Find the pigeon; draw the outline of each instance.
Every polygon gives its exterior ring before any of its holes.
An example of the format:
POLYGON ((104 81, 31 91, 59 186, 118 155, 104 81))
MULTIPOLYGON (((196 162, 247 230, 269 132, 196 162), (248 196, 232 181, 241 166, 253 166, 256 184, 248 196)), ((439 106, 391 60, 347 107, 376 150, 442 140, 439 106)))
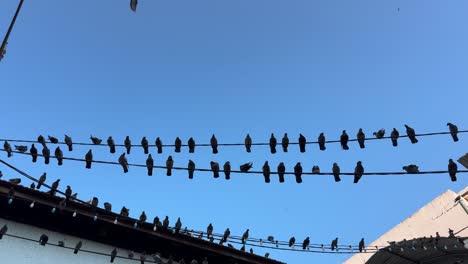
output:
POLYGON ((275 138, 273 133, 272 132, 269 143, 270 148, 270 152, 273 154, 276 153, 276 148, 277 142, 276 138, 275 138))
POLYGON ((112 207, 111 203, 107 202, 105 202, 104 205, 104 209, 107 211, 111 212, 112 211, 112 207))
POLYGON ((405 124, 407 136, 408 136, 412 144, 414 144, 418 143, 418 141, 416 137, 415 130, 407 125, 405 124))
POLYGON ((159 217, 156 216, 153 221, 153 224, 158 227, 161 227, 162 225, 161 221, 160 221, 159 217))
POLYGON ((289 139, 287 133, 285 133, 282 139, 282 143, 281 143, 283 151, 284 152, 288 152, 289 139))
POLYGON ((4 144, 4 148, 7 153, 7 157, 11 157, 12 155, 12 150, 11 145, 7 142, 9 141, 5 141, 4 144))
POLYGON ((267 258, 269 258, 269 254, 270 255, 267 251, 267 253, 265 253, 264 257, 267 258))
POLYGON ((252 168, 253 164, 251 161, 250 163, 246 163, 240 166, 240 171, 243 172, 247 172, 252 168))
POLYGON ((124 145, 126 149, 127 154, 130 154, 131 148, 131 141, 129 137, 130 136, 126 136, 125 140, 124 141, 124 145))
POLYGON ((43 145, 43 147, 46 143, 45 138, 41 135, 39 135, 37 139, 37 141, 43 145))
POLYGON ((96 197, 93 197, 91 201, 91 206, 96 207, 98 207, 99 201, 100 200, 96 197))
POLYGON ((60 141, 58 139, 49 135, 48 136, 49 140, 52 144, 56 144, 60 141))
POLYGON ((93 144, 96 145, 100 145, 102 141, 102 140, 98 138, 91 135, 90 138, 93 144))
POLYGON ((295 243, 295 237, 294 236, 290 238, 289 243, 289 247, 293 247, 295 243))
POLYGON ((30 153, 32 157, 32 162, 36 162, 37 161, 38 151, 35 147, 35 146, 33 143, 30 149, 30 153))
POLYGON ((145 211, 142 211, 142 212, 139 218, 140 222, 144 223, 145 221, 146 223, 147 217, 145 211))
POLYGON ((224 172, 225 176, 226 181, 227 180, 230 180, 231 166, 229 161, 226 161, 223 167, 224 172))
POLYGON ((359 252, 362 252, 363 251, 365 247, 364 238, 362 238, 359 243, 359 252))
POLYGON ((360 128, 357 134, 357 140, 361 149, 365 148, 365 135, 362 129, 363 128, 360 128))
POLYGON ((272 242, 272 243, 276 241, 274 241, 274 236, 268 236, 267 239, 267 241, 272 242))
POLYGON ((74 250, 74 254, 77 254, 81 248, 82 246, 82 241, 79 241, 76 245, 74 250))
POLYGON ((385 129, 382 129, 378 130, 379 131, 373 133, 374 136, 378 139, 382 139, 385 135, 385 129))
POLYGON ((269 161, 265 161, 265 162, 262 169, 265 182, 266 183, 270 183, 270 168, 268 162, 269 161))
POLYGON ((458 137, 458 127, 455 125, 449 122, 448 121, 447 126, 449 126, 450 133, 455 143, 456 142, 459 140, 458 137))
POLYGON ((173 150, 177 153, 181 152, 182 141, 181 140, 178 136, 175 140, 174 147, 175 145, 175 150, 173 150))
POLYGON ((195 168, 195 163, 191 160, 189 160, 188 165, 188 169, 189 179, 193 179, 195 168))
POLYGON ((166 229, 169 227, 169 219, 167 215, 163 221, 163 228, 166 229))
POLYGON ((364 169, 362 165, 362 162, 360 161, 358 161, 356 167, 355 166, 354 177, 354 183, 358 183, 358 182, 363 175, 364 171, 364 169))
POLYGON ((301 154, 302 153, 306 152, 306 140, 305 135, 304 137, 301 133, 298 140, 299 144, 301 154))
POLYGON ((249 134, 247 134, 246 139, 245 137, 244 143, 246 150, 246 152, 250 153, 251 152, 252 140, 249 134))
POLYGON ((59 148, 61 147, 57 147, 55 150, 55 156, 58 162, 58 164, 60 167, 63 163, 63 153, 61 149, 59 148))
POLYGON ((320 174, 320 167, 318 166, 313 166, 312 171, 313 174, 320 174))
POLYGON ((390 135, 392 143, 392 144, 394 147, 398 146, 398 142, 399 134, 398 130, 395 128, 394 127, 391 133, 391 137, 390 135))
POLYGON ((45 171, 40 177, 36 188, 39 190, 42 185, 43 185, 46 180, 46 177, 47 175, 45 171))
POLYGON ((456 163, 451 159, 449 159, 448 170, 451 180, 451 181, 455 182, 457 180, 456 175, 457 171, 458 173, 458 168, 456 163))
POLYGON ((30 187, 31 189, 35 189, 35 187, 36 187, 34 182, 32 183, 31 183, 30 187))
POLYGON ((403 166, 402 169, 404 170, 409 174, 414 174, 419 173, 419 167, 417 165, 411 164, 407 166, 403 166))
POLYGON ((146 162, 147 172, 148 176, 152 176, 153 174, 154 161, 151 154, 149 154, 147 159, 146 162))
POLYGON ((174 162, 172 158, 172 156, 169 156, 167 160, 166 161, 166 165, 167 171, 166 175, 169 176, 173 175, 172 174, 172 170, 174 162))
POLYGON ((163 152, 162 149, 162 142, 160 138, 158 136, 155 142, 155 144, 157 148, 157 153, 160 154, 163 152))
POLYGON ((141 141, 141 145, 144 150, 144 154, 148 154, 149 152, 149 143, 147 139, 145 138, 147 137, 143 137, 141 141))
POLYGON ((15 145, 15 149, 21 153, 25 153, 28 149, 28 148, 27 146, 19 145, 15 145))
POLYGON ((8 182, 12 184, 19 185, 17 184, 21 183, 21 179, 19 178, 12 178, 14 179, 9 179, 8 182))
POLYGON ((194 153, 195 152, 195 148, 196 144, 194 139, 192 138, 194 137, 190 137, 188 141, 189 154, 190 153, 194 153))
POLYGON ((50 149, 45 145, 44 145, 42 150, 42 154, 44 158, 44 162, 45 164, 49 164, 50 158, 50 149))
POLYGON ((337 163, 333 163, 333 165, 332 170, 335 182, 340 182, 341 180, 339 174, 340 176, 340 168, 337 163))
POLYGON ((73 149, 73 145, 72 138, 70 136, 66 135, 65 134, 64 141, 65 143, 68 147, 68 151, 72 151, 73 149))
POLYGON ((178 233, 179 233, 180 230, 182 226, 182 224, 179 216, 177 222, 176 220, 175 228, 175 232, 178 233))
POLYGON ((219 167, 219 163, 211 161, 210 163, 211 167, 211 169, 213 172, 213 176, 214 178, 218 178, 219 176, 219 172, 220 168, 219 167))
POLYGON ((111 257, 110 262, 113 263, 117 255, 117 251, 116 248, 114 248, 111 253, 111 257))
POLYGON ((283 162, 280 162, 277 168, 278 173, 279 177, 279 182, 282 183, 286 180, 284 180, 285 171, 285 169, 286 171, 285 166, 283 162))
POLYGON ((107 145, 108 145, 110 149, 110 153, 115 153, 116 151, 115 147, 115 143, 112 137, 113 136, 109 136, 107 140, 107 145))
POLYGON ((45 246, 47 244, 48 240, 48 236, 44 234, 42 234, 39 239, 39 242, 41 246, 45 246))
POLYGON ((213 228, 212 224, 210 223, 207 228, 207 237, 210 238, 212 236, 213 228))
POLYGON ((302 177, 301 179, 302 171, 302 167, 300 162, 299 162, 295 165, 294 170, 294 174, 296 178, 296 182, 298 183, 302 183, 302 177))
POLYGON ((251 247, 249 251, 252 255, 254 253, 252 248, 251 247))
POLYGON ((212 148, 212 152, 213 154, 217 154, 218 152, 218 142, 214 134, 213 134, 210 140, 210 143, 212 148))
POLYGON ((90 149, 85 156, 86 167, 87 169, 91 169, 92 161, 93 161, 93 157, 92 150, 90 149))
POLYGON ((334 238, 336 239, 332 240, 331 246, 331 250, 334 251, 336 249, 338 252, 338 238, 334 238))
POLYGON ((245 244, 246 240, 249 238, 249 229, 248 229, 246 230, 245 231, 243 235, 242 233, 242 244, 245 244))
POLYGON ((60 179, 58 179, 52 183, 51 190, 48 192, 53 196, 55 196, 56 191, 59 185, 60 179))
POLYGON ((123 206, 120 213, 121 216, 128 217, 129 215, 129 209, 124 206, 123 206))
POLYGON ((68 184, 65 191, 65 193, 67 201, 69 200, 72 194, 72 190, 70 186, 68 184))
POLYGON ((134 12, 136 12, 138 1, 139 0, 130 0, 130 9, 134 12))
POLYGON ((302 247, 304 251, 309 245, 310 243, 310 240, 308 236, 303 242, 302 247))
POLYGON ((243 246, 240 248, 240 251, 245 252, 245 245, 241 245, 243 246))
POLYGON ((128 171, 128 162, 126 156, 125 158, 125 153, 126 152, 122 153, 118 159, 118 163, 122 166, 124 174, 125 173, 129 172, 128 171))
POLYGON ((324 133, 320 133, 319 137, 318 138, 319 149, 322 151, 326 150, 325 142, 325 138, 324 133))
POLYGON ((349 148, 347 144, 348 144, 349 137, 346 132, 346 130, 343 130, 342 134, 340 138, 340 142, 343 150, 349 150, 349 148))
POLYGON ((227 242, 227 241, 229 237, 231 232, 230 232, 229 228, 227 228, 224 233, 223 235, 223 239, 222 240, 226 242, 227 242))

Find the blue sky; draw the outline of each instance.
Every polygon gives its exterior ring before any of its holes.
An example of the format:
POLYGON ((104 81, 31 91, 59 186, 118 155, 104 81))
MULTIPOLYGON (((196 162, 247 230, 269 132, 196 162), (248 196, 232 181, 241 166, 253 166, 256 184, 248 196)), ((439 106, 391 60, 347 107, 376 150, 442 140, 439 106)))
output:
MULTIPOLYGON (((90 133, 104 139, 111 135, 120 144, 128 134, 136 144, 145 135, 152 144, 158 135, 166 143, 172 143, 177 135, 185 142, 191 136, 199 143, 208 143, 212 133, 216 134, 219 142, 242 142, 248 132, 255 142, 266 142, 273 131, 279 140, 286 131, 294 142, 300 133, 314 141, 321 131, 330 139, 337 139, 344 128, 352 138, 362 126, 368 137, 381 127, 389 131, 395 126, 404 134, 404 124, 408 124, 420 132, 445 131, 448 120, 463 129, 468 127, 466 113, 468 53, 467 3, 461 0, 449 1, 316 1, 294 0, 217 1, 213 0, 185 1, 140 1, 137 13, 130 12, 128 0, 66 1, 26 1, 10 40, 7 55, 0 64, 1 109, 3 114, 2 138, 36 139, 39 134, 56 136, 71 135, 76 142, 89 140, 90 133)), ((300 242, 308 235, 313 243, 329 243, 338 235, 342 244, 356 244, 362 236, 369 243, 447 189, 458 191, 468 184, 463 174, 455 184, 445 175, 364 177, 358 185, 353 185, 350 176, 337 184, 329 177, 309 177, 299 186, 291 176, 281 186, 274 176, 271 184, 265 184, 261 175, 233 175, 231 181, 213 179, 211 173, 197 173, 194 180, 189 181, 184 171, 167 178, 162 170, 149 178, 144 168, 130 168, 130 173, 124 175, 120 167, 96 164, 88 171, 83 164, 67 160, 62 167, 31 162, 27 156, 15 155, 9 162, 36 176, 47 170, 50 179, 61 178, 63 187, 69 184, 84 200, 96 195, 103 201, 111 201, 117 210, 124 205, 131 209, 130 214, 136 218, 145 209, 149 217, 169 215, 173 221, 179 216, 189 228, 204 230, 210 221, 219 233, 229 226, 235 235, 250 227, 252 237, 274 236, 285 241, 294 234, 300 242)), ((315 164, 329 172, 334 161, 340 164, 342 171, 351 171, 360 159, 367 171, 399 171, 404 164, 417 163, 422 170, 446 169, 448 158, 457 158, 466 152, 466 135, 461 135, 457 144, 448 136, 422 137, 417 145, 411 145, 408 139, 401 139, 399 148, 393 148, 389 140, 369 142, 363 151, 353 142, 349 151, 342 151, 336 143, 322 153, 316 145, 308 146, 306 153, 299 153, 297 146, 290 146, 290 152, 271 155, 267 147, 253 147, 252 153, 246 153, 243 147, 220 147, 220 154, 212 155, 209 148, 197 148, 194 155, 185 150, 178 154, 167 148, 162 155, 154 154, 155 164, 162 165, 169 154, 174 156, 175 166, 186 166, 188 159, 194 160, 198 167, 208 168, 211 160, 222 163, 229 159, 234 167, 249 161, 259 170, 266 159, 274 169, 282 160, 290 172, 298 160, 308 172, 315 164)), ((350 256, 270 251, 271 257, 291 263, 340 263, 350 256)), ((10 0, 0 8, 0 26, 4 33, 17 4, 10 0)), ((106 147, 95 151, 95 158, 116 161, 119 155, 110 155, 106 147)), ((136 148, 128 158, 132 163, 144 163, 146 157, 136 148)), ((72 153, 65 152, 66 156, 83 158, 89 148, 77 146, 72 153)), ((7 177, 16 177, 11 170, 2 169, 7 177)))

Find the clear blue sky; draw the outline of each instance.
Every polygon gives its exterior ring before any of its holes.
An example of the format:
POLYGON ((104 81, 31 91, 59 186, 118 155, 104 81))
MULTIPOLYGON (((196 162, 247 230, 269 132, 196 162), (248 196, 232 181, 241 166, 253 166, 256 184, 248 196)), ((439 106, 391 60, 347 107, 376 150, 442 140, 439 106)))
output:
MULTIPOLYGON (((0 137, 34 139, 40 134, 60 137, 68 133, 76 141, 88 141, 90 134, 106 139, 110 134, 120 144, 128 134, 136 144, 145 135, 153 143, 157 135, 170 144, 178 135, 185 142, 191 135, 199 143, 207 143, 214 132, 220 142, 242 142, 248 132, 255 142, 267 141, 273 131, 279 140, 286 131, 295 142, 300 132, 313 141, 323 131, 329 139, 337 139, 344 128, 352 138, 361 126, 368 136, 382 127, 389 131, 395 126, 403 135, 405 122, 421 133, 447 130, 446 122, 451 121, 464 130, 468 127, 466 105, 468 94, 468 22, 466 1, 376 1, 366 0, 344 1, 268 0, 238 1, 200 0, 158 1, 140 0, 137 13, 131 13, 128 0, 26 1, 10 40, 7 55, 0 64, 1 109, 3 116, 0 137)), ((117 211, 125 204, 135 218, 145 209, 149 217, 169 215, 173 221, 179 216, 188 228, 203 229, 212 221, 216 231, 223 232, 229 226, 235 235, 250 227, 252 237, 274 236, 285 241, 294 234, 300 242, 308 235, 313 243, 329 243, 338 235, 342 244, 356 244, 362 236, 369 243, 447 189, 458 191, 467 185, 466 176, 460 175, 458 182, 452 183, 446 175, 364 177, 356 186, 348 176, 338 185, 329 177, 306 178, 300 186, 289 176, 281 186, 274 176, 272 184, 265 184, 261 175, 233 175, 231 180, 213 179, 211 173, 198 173, 191 182, 184 171, 167 178, 162 170, 149 178, 144 168, 130 168, 130 173, 124 175, 120 167, 96 164, 88 171, 83 164, 67 160, 62 167, 31 162, 28 156, 15 155, 9 161, 37 177, 47 170, 50 180, 61 177, 63 186, 70 184, 83 200, 97 195, 101 201, 111 201, 117 211)), ((359 150, 356 142, 350 143, 351 151, 342 151, 336 143, 321 153, 316 145, 308 146, 306 153, 300 154, 296 145, 287 153, 270 154, 268 147, 253 147, 252 153, 246 154, 243 147, 221 148, 218 155, 211 154, 209 148, 199 148, 191 155, 185 148, 179 155, 168 149, 161 155, 154 154, 156 164, 162 165, 169 154, 173 155, 176 166, 186 166, 188 159, 194 160, 198 167, 207 168, 211 160, 223 163, 229 159, 234 167, 250 160, 258 170, 267 159, 273 168, 282 160, 289 171, 300 160, 307 172, 316 164, 324 171, 330 171, 333 162, 339 162, 342 171, 353 171, 356 161, 361 160, 367 171, 399 171, 404 164, 415 163, 423 170, 447 169, 448 158, 457 158, 467 151, 467 136, 461 135, 457 144, 448 136, 420 138, 419 144, 411 145, 407 139, 400 140, 400 147, 393 148, 389 140, 368 142, 366 150, 359 150)), ((309 263, 340 263, 349 256, 270 251, 271 257, 294 264, 309 263)), ((3 34, 16 7, 16 1, 4 1, 0 8, 0 26, 3 34)), ((95 151, 95 158, 116 161, 118 154, 110 155, 105 147, 95 151)), ((145 156, 136 148, 128 158, 132 163, 144 163, 145 156)), ((82 158, 89 148, 76 147, 72 153, 65 152, 66 156, 82 158)), ((11 170, 3 169, 5 177, 16 177, 11 170)))

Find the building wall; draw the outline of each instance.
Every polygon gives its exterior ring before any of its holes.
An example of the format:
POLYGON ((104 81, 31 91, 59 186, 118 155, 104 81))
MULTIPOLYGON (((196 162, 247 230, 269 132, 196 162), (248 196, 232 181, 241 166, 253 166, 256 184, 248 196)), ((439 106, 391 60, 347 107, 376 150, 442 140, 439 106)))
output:
MULTIPOLYGON (((454 202, 459 195, 465 195, 468 191, 467 187, 458 194, 449 190, 436 198, 428 204, 370 244, 369 246, 388 246, 388 241, 401 241, 404 239, 412 239, 414 238, 435 236, 435 232, 439 232, 440 236, 444 237, 448 237, 448 229, 450 228, 456 232, 461 231, 455 236, 468 237, 468 212, 465 210, 460 202, 454 202)), ((363 264, 372 257, 372 254, 356 254, 343 263, 348 264, 363 264)), ((466 198, 462 198, 465 204, 468 205, 466 198)))
MULTIPOLYGON (((38 242, 28 241, 8 236, 4 236, 0 241, 0 263, 5 264, 61 264, 106 263, 110 263, 110 256, 103 256, 79 251, 78 254, 74 254, 72 249, 67 249, 50 245, 42 246, 38 242)), ((49 238, 49 243, 58 244, 58 241, 64 241, 66 247, 73 247, 81 240, 83 244, 82 249, 104 253, 109 255, 114 248, 112 246, 83 239, 35 227, 14 222, 6 219, 0 218, 0 228, 6 223, 8 227, 8 234, 10 234, 34 239, 38 241, 41 234, 46 234, 49 238)), ((126 264, 132 264, 139 263, 140 254, 135 254, 135 260, 117 259, 113 263, 126 264)), ((118 256, 122 256, 127 257, 129 252, 128 250, 117 248, 118 256)), ((147 260, 154 260, 148 256, 147 260)))

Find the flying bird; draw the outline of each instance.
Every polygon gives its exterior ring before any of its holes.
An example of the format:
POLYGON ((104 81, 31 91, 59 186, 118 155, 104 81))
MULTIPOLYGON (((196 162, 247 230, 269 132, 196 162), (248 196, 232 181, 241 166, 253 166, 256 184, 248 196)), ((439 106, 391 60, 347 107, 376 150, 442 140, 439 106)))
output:
POLYGON ((357 134, 357 140, 361 149, 365 148, 365 135, 362 129, 363 128, 360 128, 357 134))
POLYGON ((282 143, 281 143, 283 151, 284 152, 288 152, 289 139, 287 133, 285 133, 282 139, 282 143))
POLYGON ((354 177, 354 183, 358 183, 358 182, 363 175, 364 171, 364 167, 362 166, 362 162, 360 161, 358 161, 356 167, 355 166, 354 177))
POLYGON ((57 138, 49 135, 48 136, 49 141, 53 144, 57 144, 59 141, 57 138))
POLYGON ((43 185, 46 180, 46 178, 47 174, 45 172, 40 176, 39 181, 36 188, 39 190, 42 185, 43 185))
POLYGON ((382 139, 385 135, 385 129, 382 129, 378 130, 379 131, 373 133, 374 136, 378 139, 382 139))
POLYGON ((175 147, 175 152, 177 153, 181 152, 182 141, 181 140, 179 137, 176 137, 174 145, 175 147))
POLYGON ((349 150, 348 144, 349 138, 349 137, 346 132, 346 130, 343 130, 342 135, 340 137, 340 142, 343 150, 349 150))
POLYGON ((271 136, 269 141, 270 151, 272 154, 276 153, 276 151, 277 139, 275 137, 273 133, 271 133, 271 136))
POLYGON ((211 161, 210 163, 211 167, 211 169, 213 172, 213 176, 214 178, 218 178, 219 176, 219 163, 211 161))
POLYGON ((28 147, 27 146, 19 145, 20 146, 16 145, 15 144, 15 149, 20 152, 23 153, 25 153, 28 149, 28 147))
POLYGON ((125 140, 124 141, 124 145, 126 149, 127 154, 130 154, 131 148, 131 141, 129 137, 130 136, 126 136, 125 140))
POLYGON ((41 135, 39 135, 37 139, 37 141, 43 145, 47 144, 46 143, 45 138, 41 135))
POLYGON ((399 134, 398 130, 395 128, 394 127, 391 133, 391 137, 390 135, 392 143, 392 144, 394 147, 398 146, 398 142, 399 134))
POLYGON ((298 140, 299 144, 301 154, 302 153, 306 152, 306 140, 305 135, 304 137, 301 133, 298 140))
POLYGON ((190 153, 194 153, 195 152, 195 148, 196 144, 194 139, 192 138, 194 137, 190 137, 188 141, 189 154, 190 153))
POLYGON ((283 162, 280 162, 277 168, 278 173, 279 177, 279 182, 282 183, 284 182, 285 168, 285 166, 283 162))
POLYGON ((9 141, 5 141, 4 144, 4 148, 7 153, 7 157, 11 157, 12 155, 12 150, 11 145, 7 142, 9 141))
POLYGON ((414 174, 419 173, 419 167, 417 165, 411 164, 410 165, 404 166, 401 168, 404 170, 409 174, 414 174))
POLYGON ((66 135, 65 134, 64 141, 65 143, 68 147, 68 151, 72 151, 73 149, 73 145, 72 138, 70 136, 66 135))
POLYGON ((323 151, 326 150, 325 142, 325 138, 324 133, 320 133, 319 138, 318 136, 319 149, 323 151))
POLYGON ((252 168, 253 164, 254 163, 250 162, 248 163, 242 164, 240 167, 240 171, 243 172, 247 172, 252 168))
POLYGON ((44 158, 44 162, 45 164, 49 164, 50 158, 50 149, 45 145, 44 145, 42 150, 42 154, 44 158))
POLYGON ((139 0, 130 0, 130 9, 134 12, 136 12, 138 1, 139 0))
POLYGON ((456 142, 459 140, 458 137, 458 127, 455 125, 449 122, 448 121, 447 126, 449 126, 449 130, 452 137, 455 143, 456 142))
POLYGON ((207 228, 207 237, 210 238, 212 234, 213 230, 213 227, 211 223, 210 223, 207 228))
POLYGON ((152 176, 153 174, 154 161, 151 154, 149 154, 147 159, 146 162, 147 172, 148 176, 152 176))
POLYGON ((118 163, 122 166, 124 174, 125 173, 129 172, 128 171, 128 163, 127 159, 125 155, 125 153, 126 152, 122 153, 118 159, 118 163))
POLYGON ((334 251, 335 249, 338 250, 338 238, 336 238, 332 240, 331 246, 331 250, 334 251))
POLYGON ((32 157, 32 162, 36 162, 37 161, 38 151, 35 147, 35 146, 33 143, 30 149, 30 153, 32 157))
POLYGON ((363 251, 365 247, 364 238, 362 238, 359 243, 359 252, 362 252, 363 251))
POLYGON ((195 168, 195 163, 191 160, 189 160, 188 165, 188 169, 189 179, 193 179, 195 168))
POLYGON ((77 254, 81 248, 82 246, 82 241, 79 241, 76 245, 74 250, 74 254, 77 254))
POLYGON ((60 167, 63 163, 63 153, 61 149, 59 148, 61 147, 57 147, 55 150, 55 156, 58 162, 58 164, 60 167))
POLYGON ((213 154, 217 154, 218 152, 218 142, 214 134, 213 134, 210 140, 210 143, 212 148, 212 152, 213 154))
POLYGON ((248 239, 249 235, 249 229, 248 229, 243 233, 242 238, 242 243, 245 244, 247 239, 248 239))
POLYGON ((293 247, 295 243, 296 240, 294 236, 290 238, 289 243, 289 247, 293 247))
POLYGON ((231 166, 229 161, 226 161, 223 167, 224 172, 225 176, 226 181, 227 180, 230 180, 231 166))
POLYGON ((160 138, 158 136, 155 142, 155 144, 157 148, 157 153, 160 154, 163 152, 162 149, 162 142, 160 138))
POLYGON ((143 137, 141 141, 141 145, 144 150, 144 154, 148 154, 149 152, 149 143, 147 139, 145 138, 147 137, 143 137))
POLYGON ((145 211, 142 211, 142 212, 139 218, 140 222, 142 223, 146 222, 147 218, 145 211))
POLYGON ((302 247, 304 251, 309 245, 310 243, 310 239, 308 236, 303 242, 302 247))
POLYGON ((408 136, 412 144, 414 144, 418 143, 418 141, 416 137, 416 134, 414 129, 405 124, 407 136, 408 136))
POLYGON ((265 182, 266 183, 270 183, 270 172, 271 174, 269 163, 268 165, 268 161, 265 161, 265 162, 262 169, 265 182))
POLYGON ((299 162, 295 165, 294 169, 294 173, 296 178, 296 182, 298 183, 302 183, 302 177, 301 179, 302 171, 302 167, 300 162, 299 162))
POLYGON ((117 251, 116 248, 114 248, 111 253, 111 257, 110 262, 113 263, 117 255, 117 251))
POLYGON ((167 215, 163 221, 163 228, 166 229, 169 227, 169 219, 167 215))
POLYGON ((245 138, 244 143, 246 150, 246 152, 250 153, 251 152, 252 140, 249 134, 247 134, 247 136, 245 138))
POLYGON ((451 159, 449 159, 448 170, 451 180, 451 181, 455 182, 457 180, 456 175, 456 174, 458 171, 458 167, 456 163, 451 159))
POLYGON ((336 182, 342 181, 341 180, 339 174, 340 176, 340 168, 337 163, 333 163, 333 165, 332 170, 335 181, 336 182))
POLYGON ((110 152, 110 153, 114 153, 116 152, 114 138, 113 140, 112 136, 109 136, 107 140, 107 145, 109 146, 110 152))
POLYGON ((100 145, 102 141, 102 140, 98 138, 91 135, 90 134, 90 138, 93 144, 96 145, 100 145))
POLYGON ((172 174, 172 170, 174 162, 172 156, 169 156, 167 160, 166 161, 166 165, 167 171, 166 175, 169 176, 173 175, 172 174))
POLYGON ((92 150, 90 149, 85 156, 86 167, 87 169, 91 169, 93 158, 92 150))

